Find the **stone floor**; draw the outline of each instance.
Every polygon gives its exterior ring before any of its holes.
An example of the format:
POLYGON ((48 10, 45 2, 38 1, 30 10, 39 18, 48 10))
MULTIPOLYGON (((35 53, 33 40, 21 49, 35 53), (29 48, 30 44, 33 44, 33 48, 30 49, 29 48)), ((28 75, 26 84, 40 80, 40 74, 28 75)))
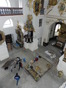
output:
MULTIPOLYGON (((55 60, 51 60, 53 61, 49 60, 48 56, 46 59, 52 63, 53 65, 51 69, 43 75, 39 81, 37 82, 30 76, 28 72, 26 72, 24 68, 19 71, 17 70, 19 69, 14 69, 14 71, 12 72, 9 70, 4 70, 2 67, 2 66, 8 59, 3 61, 1 62, 0 63, 0 88, 59 88, 60 84, 61 86, 62 84, 66 79, 66 78, 62 77, 60 78, 58 77, 58 73, 56 67, 58 62, 57 62, 59 57, 61 56, 60 51, 59 49, 54 47, 50 45, 51 46, 45 46, 47 47, 41 46, 39 46, 38 50, 37 50, 33 52, 30 51, 30 50, 23 48, 17 49, 13 48, 13 50, 9 52, 10 57, 9 60, 11 58, 20 57, 22 59, 24 57, 25 57, 27 62, 28 62, 32 59, 36 57, 35 56, 39 54, 40 55, 43 57, 46 57, 44 53, 46 49, 47 50, 53 50, 55 52, 56 56, 55 60), (17 72, 18 72, 21 78, 20 79, 19 84, 20 85, 16 86, 16 80, 15 82, 14 77, 16 73, 17 72)), ((25 63, 22 64, 25 65, 25 63)))

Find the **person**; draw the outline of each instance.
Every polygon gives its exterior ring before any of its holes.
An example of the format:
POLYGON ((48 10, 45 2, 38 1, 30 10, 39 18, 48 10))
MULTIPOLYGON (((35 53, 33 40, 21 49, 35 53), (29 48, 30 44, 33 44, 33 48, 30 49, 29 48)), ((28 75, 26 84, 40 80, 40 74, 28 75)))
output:
POLYGON ((15 64, 18 64, 20 60, 20 57, 16 57, 17 59, 17 63, 15 64))
POLYGON ((18 74, 17 72, 14 78, 16 80, 16 84, 17 86, 20 79, 20 76, 18 74))
POLYGON ((19 71, 21 67, 22 69, 23 67, 23 65, 20 59, 19 64, 19 71))
POLYGON ((23 58, 23 62, 27 63, 26 62, 26 58, 23 58))
POLYGON ((38 61, 39 57, 37 55, 36 58, 35 57, 34 62, 37 61, 38 61))

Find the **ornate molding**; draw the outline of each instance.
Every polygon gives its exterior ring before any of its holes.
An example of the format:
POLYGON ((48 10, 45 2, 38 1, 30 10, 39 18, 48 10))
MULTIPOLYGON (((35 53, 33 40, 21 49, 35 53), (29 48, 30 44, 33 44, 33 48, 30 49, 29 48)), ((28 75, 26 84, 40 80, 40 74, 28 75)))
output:
POLYGON ((57 0, 49 0, 48 7, 49 9, 51 6, 55 6, 57 4, 57 0))
POLYGON ((62 16, 51 15, 47 15, 46 18, 57 19, 66 20, 66 17, 62 16))
POLYGON ((60 15, 62 15, 65 11, 66 13, 66 0, 63 0, 59 3, 58 8, 60 15))

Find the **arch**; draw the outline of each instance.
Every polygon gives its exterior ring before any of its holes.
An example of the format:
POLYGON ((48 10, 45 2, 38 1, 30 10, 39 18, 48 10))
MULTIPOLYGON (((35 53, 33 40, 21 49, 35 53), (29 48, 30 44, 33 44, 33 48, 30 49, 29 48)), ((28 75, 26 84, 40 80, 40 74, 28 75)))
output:
POLYGON ((66 24, 64 22, 59 22, 59 21, 58 22, 56 21, 56 22, 52 23, 52 25, 50 25, 51 29, 50 29, 50 32, 49 35, 50 37, 49 37, 49 40, 57 37, 60 37, 64 39, 66 39, 66 24), (53 36, 51 32, 53 32, 53 36), (55 34, 55 32, 57 33, 55 34), (55 26, 53 27, 53 26, 55 26), (54 25, 53 25, 54 24, 54 25), (52 36, 51 36, 52 35, 52 36))
POLYGON ((59 31, 58 31, 61 27, 62 22, 56 21, 54 21, 50 26, 50 31, 49 36, 49 40, 56 38, 59 34, 59 31))
POLYGON ((13 23, 12 19, 7 19, 9 20, 6 20, 3 26, 3 28, 13 27, 13 23))

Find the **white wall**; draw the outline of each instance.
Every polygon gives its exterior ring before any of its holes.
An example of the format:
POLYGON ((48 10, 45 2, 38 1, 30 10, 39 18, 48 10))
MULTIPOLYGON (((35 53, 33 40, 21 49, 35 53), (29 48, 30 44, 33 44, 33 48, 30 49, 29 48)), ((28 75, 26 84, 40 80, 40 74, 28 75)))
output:
POLYGON ((18 2, 20 1, 18 0, 9 0, 11 5, 11 7, 19 7, 18 2))

